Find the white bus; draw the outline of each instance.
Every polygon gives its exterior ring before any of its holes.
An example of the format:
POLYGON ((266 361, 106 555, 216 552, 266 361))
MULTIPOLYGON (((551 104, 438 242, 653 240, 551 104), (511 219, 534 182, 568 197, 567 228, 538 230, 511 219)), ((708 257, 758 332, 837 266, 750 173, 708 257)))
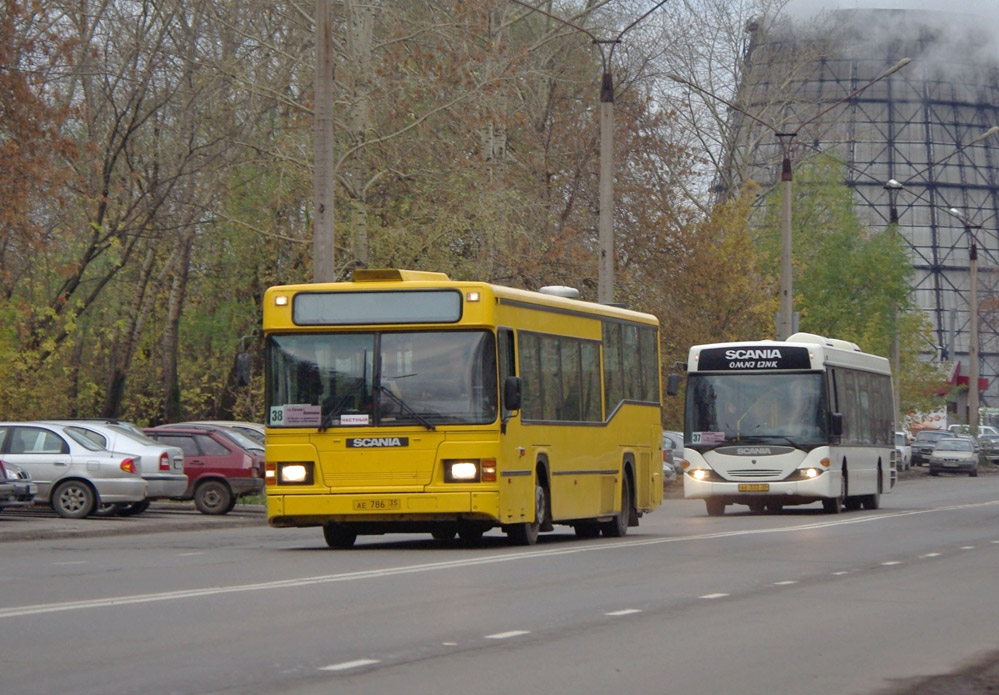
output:
POLYGON ((683 474, 684 498, 705 499, 708 515, 723 515, 728 504, 747 505, 752 512, 779 511, 785 506, 820 502, 828 514, 856 508, 877 509, 881 494, 889 492, 897 480, 894 443, 893 398, 889 360, 862 352, 856 344, 806 333, 796 333, 785 342, 761 341, 702 345, 691 347, 687 365, 683 474))

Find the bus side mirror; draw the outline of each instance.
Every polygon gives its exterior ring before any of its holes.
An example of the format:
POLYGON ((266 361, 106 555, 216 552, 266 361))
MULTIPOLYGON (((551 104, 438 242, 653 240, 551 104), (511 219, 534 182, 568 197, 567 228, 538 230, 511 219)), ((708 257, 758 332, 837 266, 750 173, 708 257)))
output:
POLYGON ((831 413, 829 418, 830 428, 830 435, 838 437, 843 434, 843 417, 842 413, 831 413))
POLYGON ((236 357, 236 366, 235 373, 237 386, 249 386, 251 382, 251 374, 250 355, 247 353, 238 353, 236 357))
POLYGON ((514 376, 507 376, 504 385, 503 408, 509 411, 518 410, 521 408, 522 395, 521 388, 521 378, 514 376))
POLYGON ((666 391, 667 395, 672 396, 678 395, 680 378, 679 374, 675 373, 670 373, 667 377, 666 391))

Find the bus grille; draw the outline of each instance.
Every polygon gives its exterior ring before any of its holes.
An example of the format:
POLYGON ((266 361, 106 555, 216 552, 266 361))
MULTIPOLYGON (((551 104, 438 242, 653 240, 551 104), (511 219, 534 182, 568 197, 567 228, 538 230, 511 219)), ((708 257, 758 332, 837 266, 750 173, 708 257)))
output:
POLYGON ((781 476, 783 471, 779 470, 757 469, 741 469, 728 471, 728 475, 732 477, 747 478, 755 478, 774 477, 781 476))

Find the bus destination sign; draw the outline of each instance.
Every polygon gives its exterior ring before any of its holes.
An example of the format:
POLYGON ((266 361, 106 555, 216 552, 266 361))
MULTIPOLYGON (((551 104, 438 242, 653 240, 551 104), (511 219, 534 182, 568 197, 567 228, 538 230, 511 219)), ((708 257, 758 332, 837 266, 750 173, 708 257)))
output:
POLYGON ((809 369, 811 366, 808 349, 803 347, 795 347, 773 344, 762 344, 758 345, 742 345, 735 347, 706 348, 701 351, 697 367, 699 371, 735 371, 809 369))

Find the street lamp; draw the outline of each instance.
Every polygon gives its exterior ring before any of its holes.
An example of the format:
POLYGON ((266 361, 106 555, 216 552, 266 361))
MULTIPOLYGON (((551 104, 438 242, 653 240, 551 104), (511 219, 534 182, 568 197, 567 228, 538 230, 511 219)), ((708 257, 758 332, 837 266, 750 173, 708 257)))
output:
POLYGON ((978 437, 979 413, 979 371, 978 346, 979 340, 978 331, 979 327, 977 285, 977 244, 974 230, 980 230, 983 225, 973 223, 959 210, 955 208, 949 208, 945 210, 951 215, 961 221, 968 236, 969 250, 969 347, 968 351, 969 357, 968 421, 970 433, 974 436, 978 437))
POLYGON ((783 130, 746 111, 729 101, 674 73, 667 73, 668 78, 722 103, 769 130, 777 137, 782 153, 781 177, 782 199, 781 222, 781 282, 778 339, 785 340, 793 333, 791 203, 792 187, 791 145, 799 130, 819 119, 833 109, 850 100, 869 87, 899 70, 911 62, 911 58, 903 58, 886 71, 804 121, 793 130, 783 130))
POLYGON ((669 0, 662 0, 623 29, 612 39, 600 39, 587 29, 520 0, 511 1, 587 35, 600 50, 602 69, 600 100, 600 145, 598 237, 599 245, 598 268, 598 302, 604 304, 614 303, 614 295, 613 176, 613 156, 614 90, 611 65, 614 47, 621 42, 623 35, 669 0), (609 45, 610 49, 605 54, 604 45, 609 45))

